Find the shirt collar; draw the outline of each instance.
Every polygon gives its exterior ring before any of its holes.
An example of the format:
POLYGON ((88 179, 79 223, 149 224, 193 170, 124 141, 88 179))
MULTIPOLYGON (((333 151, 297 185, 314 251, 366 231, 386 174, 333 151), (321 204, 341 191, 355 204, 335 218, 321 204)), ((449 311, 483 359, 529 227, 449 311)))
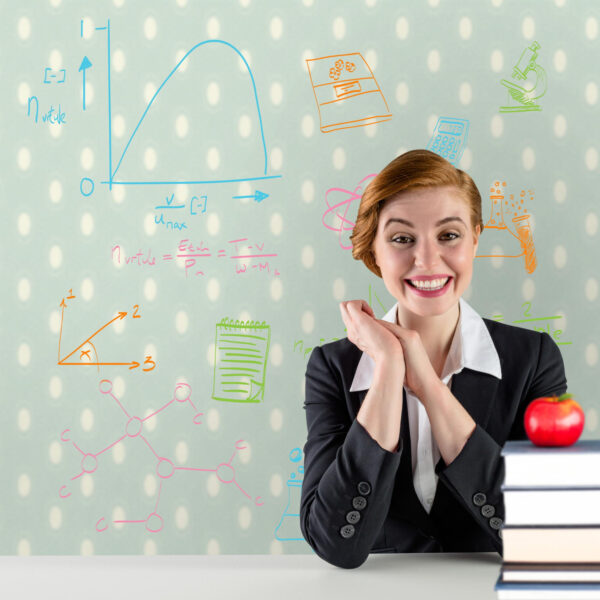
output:
MULTIPOLYGON (((489 332, 481 316, 461 297, 459 301, 460 312, 458 325, 456 329, 449 354, 449 358, 454 353, 459 353, 460 361, 455 373, 460 372, 464 367, 492 375, 499 379, 502 377, 499 357, 489 332)), ((363 352, 358 364, 350 389, 351 392, 369 389, 372 381, 375 365, 373 360, 367 353, 363 352)), ((395 323, 397 312, 397 302, 381 319, 385 321, 395 323)))

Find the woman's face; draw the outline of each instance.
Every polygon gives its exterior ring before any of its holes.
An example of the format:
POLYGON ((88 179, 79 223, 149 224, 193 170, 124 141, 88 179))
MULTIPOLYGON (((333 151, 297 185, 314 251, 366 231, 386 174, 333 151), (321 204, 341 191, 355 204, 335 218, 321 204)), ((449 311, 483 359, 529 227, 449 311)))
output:
POLYGON ((399 301, 399 310, 422 316, 442 315, 454 307, 471 282, 473 260, 476 253, 480 227, 473 231, 468 204, 455 187, 434 187, 409 190, 386 202, 380 212, 377 230, 373 245, 376 261, 387 289, 399 301), (424 285, 424 281, 436 288, 444 284, 440 289, 417 289, 414 285, 424 285))

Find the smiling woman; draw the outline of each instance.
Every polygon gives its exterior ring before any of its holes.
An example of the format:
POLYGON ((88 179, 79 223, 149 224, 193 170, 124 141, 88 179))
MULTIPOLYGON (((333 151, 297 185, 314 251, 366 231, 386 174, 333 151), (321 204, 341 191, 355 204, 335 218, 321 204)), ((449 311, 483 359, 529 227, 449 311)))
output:
POLYGON ((484 319, 461 297, 471 283, 473 262, 482 228, 480 195, 471 177, 438 155, 425 150, 414 150, 397 157, 370 182, 362 197, 352 239, 354 259, 362 260, 384 283, 397 302, 380 321, 365 300, 342 301, 339 308, 349 337, 314 348, 307 366, 305 406, 308 432, 300 516, 303 535, 317 554, 330 563, 346 568, 360 567, 371 552, 435 552, 502 551, 503 504, 501 486, 505 472, 500 450, 507 439, 526 439, 522 418, 528 405, 537 397, 565 393, 567 384, 561 354, 551 336, 484 319))

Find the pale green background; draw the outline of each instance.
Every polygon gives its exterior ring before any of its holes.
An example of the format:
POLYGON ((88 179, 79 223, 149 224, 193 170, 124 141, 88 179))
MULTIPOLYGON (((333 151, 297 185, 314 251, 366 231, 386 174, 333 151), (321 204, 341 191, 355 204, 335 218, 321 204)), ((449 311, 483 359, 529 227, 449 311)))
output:
MULTIPOLYGON (((352 188, 367 174, 376 172, 401 151, 426 146, 439 115, 470 120, 468 146, 461 163, 482 190, 484 223, 490 215, 489 185, 500 177, 509 191, 534 190, 530 205, 538 267, 532 275, 525 272, 523 259, 476 259, 473 283, 464 298, 484 317, 502 316, 507 324, 524 318, 524 302, 531 303, 530 317, 560 316, 549 329, 558 329, 570 388, 587 413, 583 438, 598 438, 598 255, 598 116, 599 8, 596 2, 455 1, 224 1, 41 1, 1 2, 0 195, 3 215, 1 320, 0 553, 9 554, 311 553, 305 541, 280 541, 274 534, 288 503, 288 477, 299 467, 288 455, 305 443, 306 427, 302 404, 306 356, 299 350, 345 334, 337 305, 341 299, 370 298, 379 317, 393 302, 381 282, 339 246, 337 236, 322 225, 327 188, 352 188), (250 184, 106 188, 108 171, 106 35, 93 30, 111 19, 113 150, 118 156, 154 90, 190 47, 213 36, 243 49, 253 71, 262 112, 270 172, 282 178, 250 184), (96 452, 122 436, 123 420, 114 402, 97 390, 100 379, 112 379, 117 396, 130 413, 143 416, 172 399, 175 382, 187 381, 204 424, 193 425, 191 408, 176 404, 154 419, 155 427, 146 433, 154 448, 180 466, 212 468, 230 459, 237 439, 247 443, 232 462, 239 486, 265 503, 258 507, 232 484, 220 483, 212 473, 181 472, 164 484, 159 507, 165 527, 153 535, 140 524, 117 526, 110 519, 143 519, 155 506, 157 486, 152 455, 140 440, 127 440, 100 457, 97 473, 69 482, 79 471, 79 455, 71 444, 59 442, 65 428, 86 452, 96 452), (368 60, 394 116, 391 121, 373 126, 321 134, 305 58, 359 51, 368 60), (211 400, 215 325, 222 318, 264 320, 272 327, 263 403, 245 405, 211 400), (60 322, 59 302, 71 288, 77 296, 64 320, 63 345, 73 348, 118 312, 139 305, 142 318, 106 330, 94 340, 102 360, 139 360, 151 353, 158 366, 149 374, 120 367, 58 367, 56 361, 60 322), (523 49, 536 39, 541 45, 539 61, 546 71, 549 86, 538 113, 498 114, 507 97, 499 81, 509 76, 523 49), (193 194, 208 196, 207 213, 187 219, 188 229, 177 233, 153 225, 153 208, 174 191, 186 205, 193 194), (263 246, 279 276, 255 270, 236 275, 236 261, 215 257, 229 240, 245 237, 263 246), (214 255, 201 264, 205 275, 186 279, 183 268, 159 260, 163 253, 174 253, 181 237, 209 247, 214 255), (154 268, 112 264, 110 248, 118 243, 128 255, 151 249, 158 262, 154 268), (50 125, 27 118, 27 98, 37 95, 41 112, 60 103, 67 124, 50 125), (87 73, 87 111, 82 110, 80 62, 85 55, 94 63, 87 73), (44 68, 66 68, 65 84, 43 84, 44 68), (84 198, 78 189, 83 176, 95 180, 94 194, 84 198), (231 199, 257 190, 270 194, 263 202, 231 199), (110 524, 103 534, 94 530, 101 516, 110 524), (67 483, 72 494, 63 501, 57 492, 67 483)), ((249 137, 240 135, 240 119, 254 110, 237 57, 213 49, 176 76, 155 107, 143 138, 137 137, 118 175, 140 178, 219 178, 260 173, 262 159, 256 151, 256 120, 249 137), (212 147, 219 152, 219 168, 211 172, 206 159, 212 147), (175 126, 187 118, 187 135, 180 137, 175 126), (148 148, 157 160, 153 170, 146 161, 148 148), (212 82, 219 87, 218 99, 208 91, 212 82)), ((515 238, 489 229, 481 238, 479 253, 515 254, 521 251, 515 238)), ((298 495, 293 495, 289 512, 298 511, 298 495)))

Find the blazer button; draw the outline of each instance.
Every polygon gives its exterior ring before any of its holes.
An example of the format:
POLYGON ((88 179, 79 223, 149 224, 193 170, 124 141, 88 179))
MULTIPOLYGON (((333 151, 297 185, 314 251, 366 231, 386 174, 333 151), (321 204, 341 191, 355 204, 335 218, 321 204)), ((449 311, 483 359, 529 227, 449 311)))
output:
POLYGON ((485 505, 481 507, 481 513, 484 517, 488 518, 493 517, 495 513, 495 507, 489 504, 485 504, 485 505))
POLYGON ((501 518, 497 517, 493 517, 489 520, 489 524, 492 529, 496 530, 500 530, 503 524, 503 520, 501 518))
POLYGON ((479 506, 483 506, 486 502, 487 498, 485 494, 481 492, 475 493, 472 499, 474 505, 479 506))
POLYGON ((358 484, 358 491, 362 496, 366 496, 370 494, 371 490, 371 485, 367 482, 363 481, 358 484))
POLYGON ((353 525, 349 524, 342 526, 341 530, 340 528, 340 533, 342 537, 347 539, 352 537, 355 533, 355 529, 353 525))
POLYGON ((354 509, 360 510, 364 509, 367 505, 367 501, 364 497, 360 496, 356 496, 358 497, 354 497, 352 501, 352 505, 354 509))
POLYGON ((360 512, 359 512, 355 510, 347 513, 346 518, 347 522, 351 524, 355 524, 356 523, 360 520, 361 516, 360 512))

